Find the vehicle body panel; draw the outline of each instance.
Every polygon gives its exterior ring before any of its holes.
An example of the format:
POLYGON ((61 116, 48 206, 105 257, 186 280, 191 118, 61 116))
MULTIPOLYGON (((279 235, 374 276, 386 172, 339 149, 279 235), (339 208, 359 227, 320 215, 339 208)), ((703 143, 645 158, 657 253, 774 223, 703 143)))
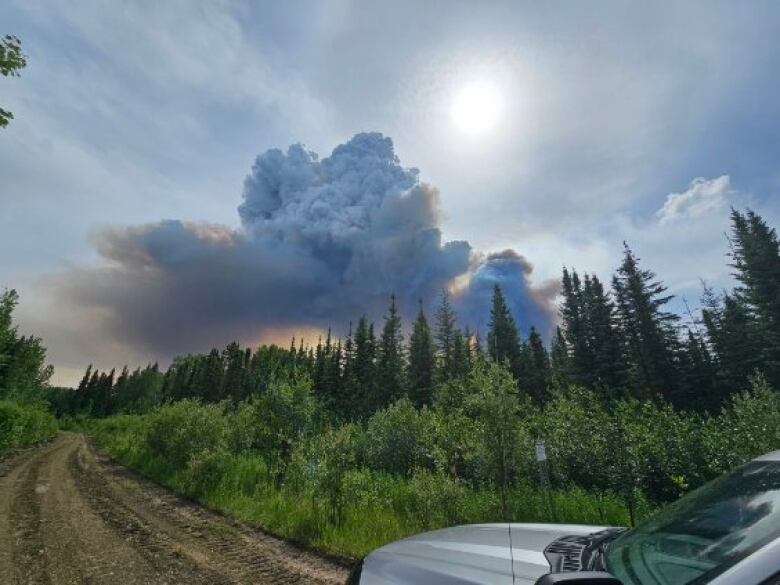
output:
POLYGON ((563 536, 572 535, 587 535, 604 529, 604 526, 577 525, 567 524, 552 524, 510 523, 512 538, 512 555, 516 585, 524 585, 528 583, 533 583, 542 575, 550 571, 550 566, 543 552, 550 543, 563 536))
POLYGON ((512 560, 514 564, 515 585, 533 584, 538 577, 548 572, 550 568, 543 551, 550 542, 561 536, 575 534, 589 534, 604 528, 599 526, 586 526, 566 524, 514 524, 502 523, 459 526, 425 533, 394 542, 376 550, 364 560, 360 585, 440 584, 512 585, 512 560))

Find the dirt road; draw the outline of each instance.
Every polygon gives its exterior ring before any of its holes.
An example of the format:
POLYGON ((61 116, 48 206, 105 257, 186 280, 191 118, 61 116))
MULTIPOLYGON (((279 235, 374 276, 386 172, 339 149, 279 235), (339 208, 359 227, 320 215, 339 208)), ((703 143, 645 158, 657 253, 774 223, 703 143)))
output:
POLYGON ((0 463, 0 581, 1 585, 34 584, 160 584, 214 585, 243 584, 341 584, 346 579, 347 571, 338 565, 257 530, 232 521, 179 498, 98 454, 80 434, 63 434, 54 443, 18 454, 0 463))

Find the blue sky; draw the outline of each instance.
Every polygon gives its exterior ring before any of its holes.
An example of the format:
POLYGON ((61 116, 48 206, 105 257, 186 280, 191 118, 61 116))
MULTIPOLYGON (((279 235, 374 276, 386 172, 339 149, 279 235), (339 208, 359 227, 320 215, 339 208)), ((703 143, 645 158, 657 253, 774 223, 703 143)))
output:
POLYGON ((0 284, 17 288, 23 297, 19 313, 22 329, 44 336, 60 381, 70 382, 92 358, 105 366, 158 357, 90 325, 89 311, 76 313, 57 298, 53 280, 106 262, 93 245, 105 226, 133 226, 166 219, 212 222, 238 229, 242 185, 256 155, 299 142, 323 156, 361 131, 378 131, 392 138, 402 165, 419 168, 421 180, 438 188, 444 240, 465 240, 484 253, 514 248, 535 266, 531 278, 537 286, 558 275, 563 264, 608 277, 619 260, 623 239, 677 293, 697 304, 700 277, 716 285, 728 285, 725 237, 728 205, 749 205, 780 226, 780 77, 780 5, 773 2, 651 2, 323 2, 43 2, 12 0, 2 6, 3 33, 19 35, 30 62, 20 79, 0 78, 0 104, 17 117, 0 135, 0 284), (453 123, 450 106, 459 89, 474 82, 490 84, 500 92, 505 107, 496 128, 479 136, 464 135, 453 123))

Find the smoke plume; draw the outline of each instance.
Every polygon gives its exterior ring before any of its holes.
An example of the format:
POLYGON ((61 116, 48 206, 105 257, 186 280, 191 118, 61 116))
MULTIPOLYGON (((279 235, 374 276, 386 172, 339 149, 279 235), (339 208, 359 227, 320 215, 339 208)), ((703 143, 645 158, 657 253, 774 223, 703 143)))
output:
POLYGON ((419 298, 432 310, 442 288, 453 288, 461 324, 485 331, 493 285, 500 283, 522 330, 533 324, 545 332, 551 324, 550 299, 555 291, 531 288, 531 265, 513 250, 487 255, 476 253, 466 241, 443 242, 439 224, 437 189, 419 181, 417 169, 401 167, 390 139, 377 133, 358 134, 322 159, 301 145, 293 145, 285 152, 274 148, 258 156, 246 179, 239 211, 242 228, 167 220, 152 224, 102 231, 94 241, 104 266, 71 271, 58 280, 58 296, 73 307, 101 316, 101 329, 111 338, 163 359, 187 351, 199 351, 235 339, 250 342, 269 330, 301 330, 307 328, 339 328, 364 313, 378 319, 385 312, 391 292, 396 293, 403 316, 415 314, 419 298))

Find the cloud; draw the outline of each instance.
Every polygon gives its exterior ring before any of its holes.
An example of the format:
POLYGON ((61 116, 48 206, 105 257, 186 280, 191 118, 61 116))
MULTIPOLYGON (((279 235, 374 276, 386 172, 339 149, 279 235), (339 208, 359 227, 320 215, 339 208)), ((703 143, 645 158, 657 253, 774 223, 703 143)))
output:
POLYGON ((656 214, 661 224, 666 224, 684 219, 696 219, 715 211, 722 209, 733 192, 730 185, 730 178, 727 174, 713 179, 696 178, 690 184, 687 190, 680 193, 670 193, 661 209, 656 214))
POLYGON ((533 324, 545 331, 552 321, 550 288, 534 289, 530 283, 531 265, 513 250, 485 255, 474 252, 466 241, 443 242, 439 225, 439 195, 435 188, 419 181, 417 169, 403 167, 395 154, 392 141, 378 133, 359 134, 322 159, 299 143, 284 151, 273 149, 258 156, 245 182, 239 212, 242 228, 175 220, 102 230, 92 239, 104 265, 70 270, 53 280, 53 294, 74 313, 84 312, 99 320, 103 337, 121 341, 136 351, 167 359, 180 352, 199 351, 231 340, 254 341, 269 331, 340 327, 364 313, 376 319, 384 313, 391 293, 397 294, 402 313, 411 318, 420 299, 434 303, 440 291, 458 280, 465 283, 455 296, 463 324, 485 329, 493 285, 500 283, 523 330, 533 324))

